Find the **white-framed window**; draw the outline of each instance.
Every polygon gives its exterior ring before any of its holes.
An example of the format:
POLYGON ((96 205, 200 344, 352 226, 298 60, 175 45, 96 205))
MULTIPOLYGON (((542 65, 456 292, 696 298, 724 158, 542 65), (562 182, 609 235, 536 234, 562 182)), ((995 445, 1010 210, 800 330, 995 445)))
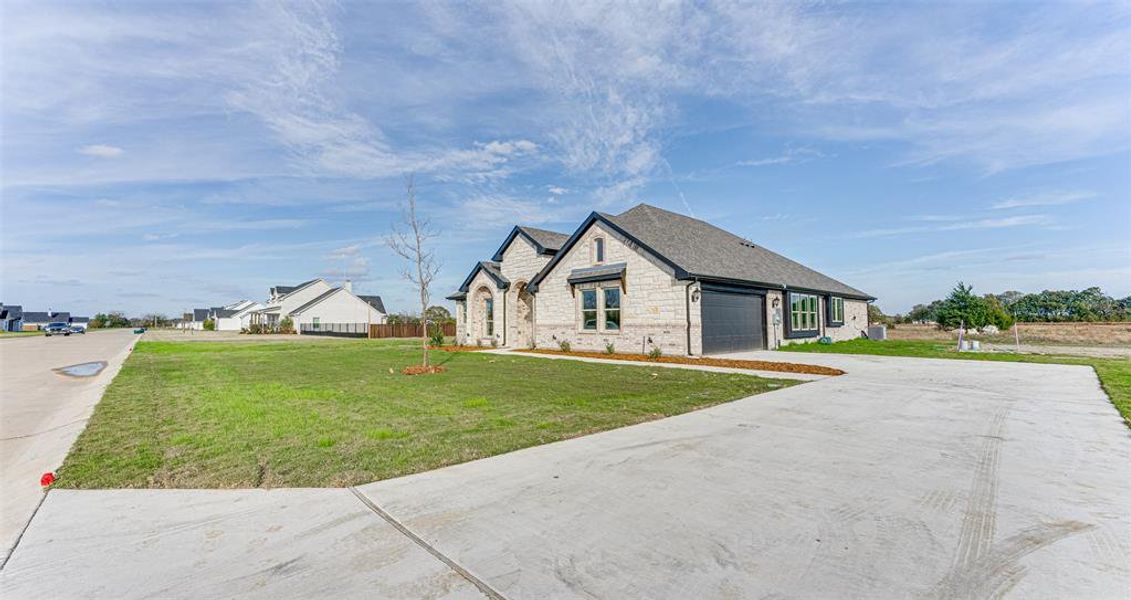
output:
POLYGON ((597 289, 585 289, 581 291, 581 313, 582 329, 588 331, 597 331, 597 289))
POLYGON ((844 299, 840 297, 832 297, 829 299, 830 307, 830 321, 834 323, 844 323, 844 299))
POLYGON ((605 239, 602 237, 596 237, 593 241, 593 250, 594 262, 601 263, 605 261, 605 239))
POLYGON ((313 317, 312 322, 312 329, 317 330, 321 329, 320 328, 320 317, 313 317))
POLYGON ((604 328, 607 331, 619 331, 621 324, 621 291, 619 287, 602 288, 603 296, 604 328))
POLYGON ((792 332, 810 332, 817 331, 819 327, 818 312, 818 297, 812 294, 790 293, 790 328, 792 332))

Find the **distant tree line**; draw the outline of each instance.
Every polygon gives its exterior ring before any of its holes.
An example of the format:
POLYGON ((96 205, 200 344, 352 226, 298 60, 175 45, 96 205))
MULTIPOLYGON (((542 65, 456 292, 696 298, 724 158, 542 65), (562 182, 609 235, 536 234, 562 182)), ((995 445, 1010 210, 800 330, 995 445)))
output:
POLYGON ((973 288, 960 281, 947 297, 927 304, 916 304, 907 315, 885 316, 881 314, 872 322, 932 322, 950 330, 963 323, 968 327, 983 327, 991 324, 1001 329, 1010 328, 1015 320, 1022 322, 1066 322, 1131 321, 1131 296, 1119 299, 1106 295, 1098 286, 1080 290, 1047 290, 1037 293, 1026 293, 1015 291, 979 296, 973 293, 973 288))
POLYGON ((99 313, 92 317, 87 327, 92 329, 129 327, 166 327, 172 325, 172 320, 165 315, 152 313, 139 317, 126 317, 121 311, 113 311, 106 313, 99 313))
POLYGON ((92 317, 87 327, 94 329, 103 328, 128 327, 131 325, 131 321, 123 313, 114 311, 109 313, 99 313, 92 317))
MULTIPOLYGON (((425 313, 427 319, 430 324, 435 324, 442 325, 448 323, 454 323, 455 320, 448 309, 442 306, 434 305, 428 307, 425 313)), ((419 324, 421 319, 418 315, 405 312, 389 314, 386 319, 387 324, 419 324)))

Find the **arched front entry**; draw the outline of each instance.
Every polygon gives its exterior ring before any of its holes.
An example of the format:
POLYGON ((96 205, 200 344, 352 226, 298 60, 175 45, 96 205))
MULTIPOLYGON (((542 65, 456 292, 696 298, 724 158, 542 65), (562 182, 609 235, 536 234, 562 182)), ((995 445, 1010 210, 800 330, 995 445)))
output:
POLYGON ((522 348, 528 348, 532 346, 533 338, 533 295, 528 292, 526 282, 521 282, 515 286, 516 308, 516 337, 510 344, 522 348))
POLYGON ((488 343, 495 338, 495 333, 500 324, 495 322, 494 313, 495 315, 494 296, 488 287, 484 286, 477 289, 471 299, 468 309, 470 320, 470 328, 472 340, 477 342, 488 343))

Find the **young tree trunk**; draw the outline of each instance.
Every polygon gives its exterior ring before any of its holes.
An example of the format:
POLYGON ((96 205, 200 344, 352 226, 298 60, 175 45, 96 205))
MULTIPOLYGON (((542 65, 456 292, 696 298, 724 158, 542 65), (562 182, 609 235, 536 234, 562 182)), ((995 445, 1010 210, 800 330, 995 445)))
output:
POLYGON ((422 364, 426 367, 430 366, 429 357, 427 321, 427 311, 429 299, 429 288, 439 269, 439 264, 435 261, 433 253, 426 248, 427 241, 439 235, 431 227, 428 219, 420 217, 417 212, 414 177, 410 175, 405 177, 406 193, 406 200, 402 211, 404 231, 394 226, 392 234, 386 238, 387 245, 399 256, 409 262, 410 266, 402 270, 402 276, 417 286, 421 305, 421 326, 422 364))

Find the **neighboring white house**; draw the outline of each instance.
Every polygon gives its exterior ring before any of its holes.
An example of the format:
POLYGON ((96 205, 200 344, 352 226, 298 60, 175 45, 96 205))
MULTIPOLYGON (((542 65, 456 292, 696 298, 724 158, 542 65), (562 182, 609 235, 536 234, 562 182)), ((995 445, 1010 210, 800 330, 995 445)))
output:
POLYGON ((323 324, 379 324, 385 322, 386 315, 380 296, 360 296, 353 294, 351 283, 347 280, 342 287, 333 287, 320 278, 301 283, 296 286, 276 286, 271 288, 269 299, 263 307, 248 312, 249 324, 278 327, 282 320, 290 317, 296 331, 301 330, 303 323, 310 329, 323 324))
POLYGON ((387 316, 380 296, 357 296, 352 291, 352 283, 347 280, 342 287, 332 288, 289 312, 298 333, 313 333, 323 331, 335 331, 355 333, 367 331, 366 327, 371 324, 383 324, 387 316))
POLYGON ((270 289, 270 297, 263 308, 255 310, 250 313, 250 324, 271 327, 278 327, 281 321, 297 308, 331 290, 331 286, 323 279, 319 278, 301 283, 295 286, 275 286, 270 289))
POLYGON ((189 313, 184 313, 178 327, 185 330, 204 330, 204 323, 209 317, 211 309, 195 308, 189 313))
POLYGON ((251 312, 264 308, 264 304, 251 300, 242 300, 214 310, 210 316, 215 321, 215 330, 220 331, 240 331, 248 327, 251 321, 251 312))

